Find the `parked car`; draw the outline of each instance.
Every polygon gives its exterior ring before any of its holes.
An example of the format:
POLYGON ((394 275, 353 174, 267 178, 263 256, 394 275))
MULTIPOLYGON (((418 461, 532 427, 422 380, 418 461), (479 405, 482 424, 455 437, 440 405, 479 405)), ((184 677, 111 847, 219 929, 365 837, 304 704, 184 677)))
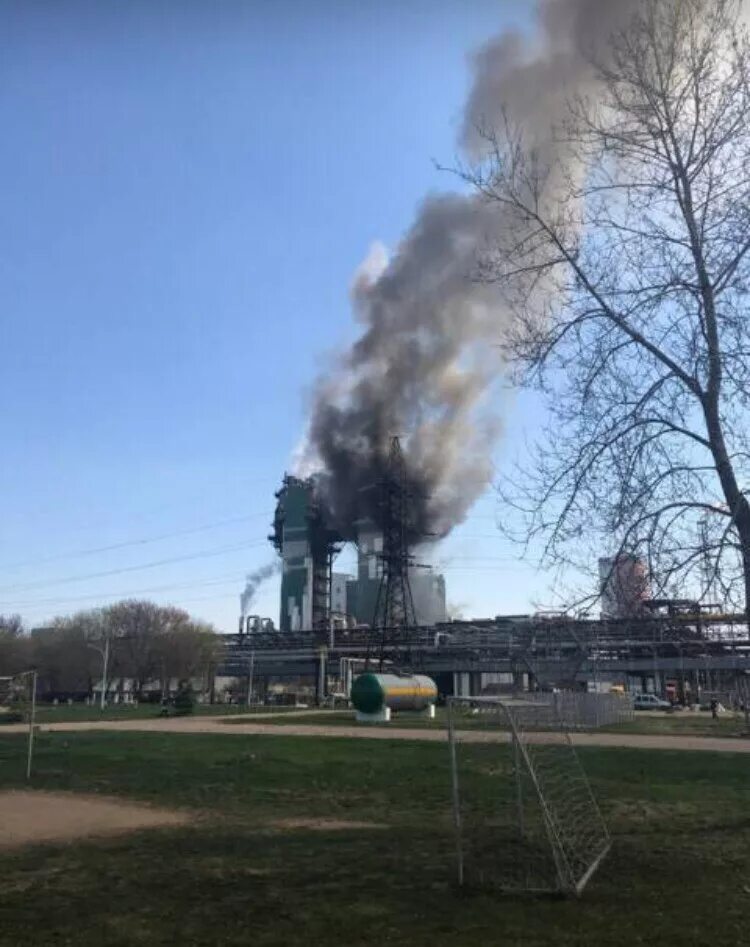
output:
POLYGON ((671 710, 672 706, 669 702, 658 697, 657 695, 649 693, 641 693, 635 695, 633 705, 635 710, 658 710, 662 711, 671 710))
POLYGON ((10 724, 23 722, 24 717, 22 712, 11 707, 2 706, 0 709, 0 724, 10 724))

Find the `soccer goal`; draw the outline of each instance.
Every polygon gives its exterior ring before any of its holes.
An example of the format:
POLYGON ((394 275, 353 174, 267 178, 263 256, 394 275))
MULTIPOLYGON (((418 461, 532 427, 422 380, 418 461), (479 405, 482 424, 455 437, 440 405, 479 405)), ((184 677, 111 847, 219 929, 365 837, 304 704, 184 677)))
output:
POLYGON ((561 702, 551 699, 554 695, 525 694, 507 698, 448 697, 447 710, 458 876, 459 884, 491 887, 504 892, 580 894, 610 849, 609 834, 571 739, 561 702))
POLYGON ((28 724, 28 738, 26 756, 26 778, 31 779, 33 756, 35 728, 37 680, 37 672, 32 670, 12 676, 0 678, 0 711, 9 723, 15 722, 28 724))

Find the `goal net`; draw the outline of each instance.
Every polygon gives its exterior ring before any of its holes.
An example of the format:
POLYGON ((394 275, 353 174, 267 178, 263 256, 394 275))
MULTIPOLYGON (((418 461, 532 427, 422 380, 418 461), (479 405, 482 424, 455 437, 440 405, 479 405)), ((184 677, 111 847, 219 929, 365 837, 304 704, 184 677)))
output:
POLYGON ((608 851, 611 841, 597 804, 568 732, 578 721, 566 721, 566 704, 548 695, 529 694, 506 698, 448 697, 447 710, 459 884, 488 886, 507 892, 580 894, 608 851))
POLYGON ((36 709, 36 695, 37 675, 35 671, 28 671, 12 676, 0 677, 0 723, 14 724, 12 723, 25 724, 28 728, 28 735, 24 758, 27 779, 31 777, 36 709))

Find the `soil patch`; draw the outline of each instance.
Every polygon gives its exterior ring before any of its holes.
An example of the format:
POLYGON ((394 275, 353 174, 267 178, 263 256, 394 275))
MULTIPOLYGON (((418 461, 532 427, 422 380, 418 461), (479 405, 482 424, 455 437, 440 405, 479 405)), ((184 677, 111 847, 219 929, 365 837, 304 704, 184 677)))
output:
POLYGON ((140 829, 170 827, 186 824, 191 817, 187 813, 93 796, 68 793, 53 793, 37 791, 0 791, 0 849, 53 842, 62 842, 87 837, 116 835, 140 829))

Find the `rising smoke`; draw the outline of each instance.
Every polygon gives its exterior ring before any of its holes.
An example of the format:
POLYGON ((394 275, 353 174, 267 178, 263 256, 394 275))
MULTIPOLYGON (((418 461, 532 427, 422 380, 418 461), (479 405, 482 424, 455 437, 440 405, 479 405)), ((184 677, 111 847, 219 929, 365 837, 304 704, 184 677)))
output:
MULTIPOLYGON (((321 469, 321 487, 340 530, 348 536, 356 519, 374 512, 366 507, 374 484, 385 470, 390 438, 401 434, 414 508, 416 532, 444 535, 460 522, 491 480, 493 451, 502 427, 493 406, 493 386, 502 375, 502 341, 510 317, 493 285, 474 279, 479 257, 518 225, 479 197, 449 194, 427 197, 418 210, 415 222, 390 258, 378 245, 356 273, 350 294, 363 333, 333 371, 317 383, 307 438, 306 466, 321 469)), ((469 161, 481 160, 486 139, 476 130, 497 127, 503 114, 519 127, 552 167, 573 160, 555 141, 551 130, 569 94, 591 89, 590 55, 599 53, 610 33, 631 14, 638 0, 543 0, 537 4, 537 34, 531 41, 512 31, 493 39, 473 57, 474 82, 464 110, 460 146, 469 161)), ((552 189, 559 176, 552 174, 547 186, 552 189)))
POLYGON ((241 618, 246 617, 259 587, 263 582, 272 577, 280 571, 281 563, 279 560, 275 560, 247 575, 245 588, 240 596, 241 612, 241 618))

